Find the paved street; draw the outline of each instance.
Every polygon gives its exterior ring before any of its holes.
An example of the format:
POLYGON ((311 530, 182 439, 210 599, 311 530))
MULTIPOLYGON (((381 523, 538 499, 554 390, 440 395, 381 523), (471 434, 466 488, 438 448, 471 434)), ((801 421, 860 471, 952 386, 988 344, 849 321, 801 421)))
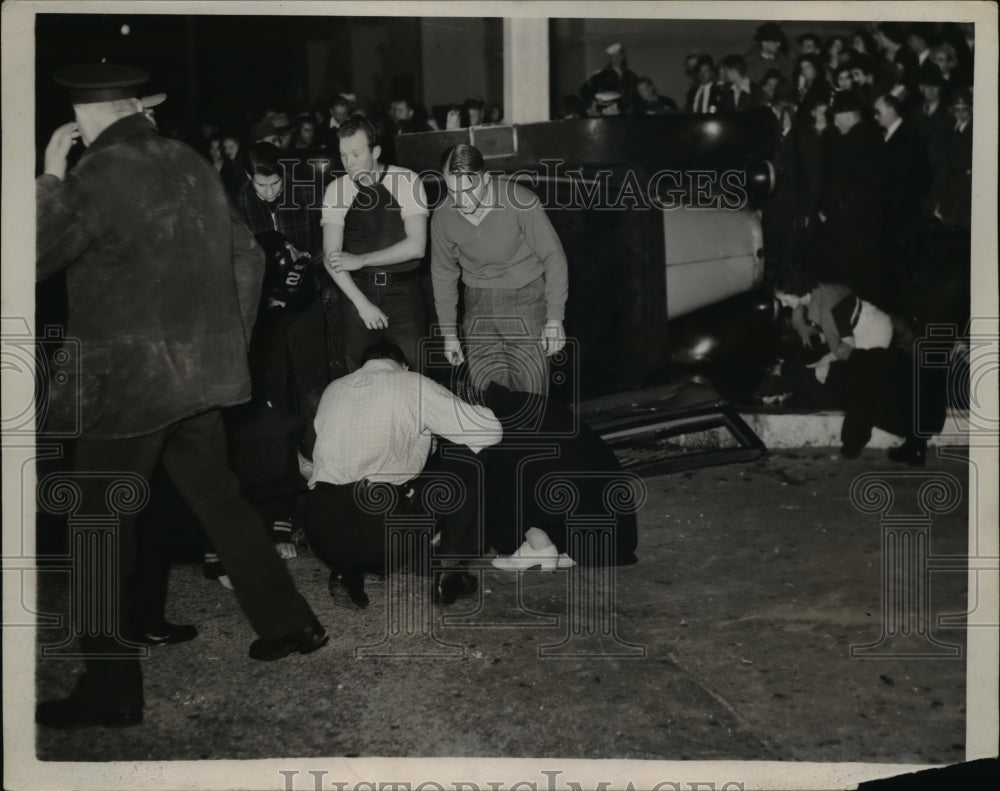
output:
MULTIPOLYGON (((665 759, 721 759, 938 763, 964 758, 965 692, 964 629, 938 625, 937 614, 966 611, 965 570, 930 571, 930 632, 904 642, 883 634, 904 623, 883 619, 883 527, 878 513, 863 513, 851 500, 851 485, 863 473, 875 474, 893 494, 892 514, 918 513, 920 486, 933 481, 960 492, 956 507, 929 522, 930 568, 967 553, 967 463, 963 458, 943 460, 932 451, 926 469, 892 466, 877 449, 847 463, 831 449, 771 452, 760 461, 646 479, 647 498, 640 515, 639 565, 617 569, 612 589, 598 571, 581 585, 582 570, 516 575, 484 567, 479 599, 447 609, 425 609, 420 577, 369 578, 370 608, 360 613, 334 607, 326 592, 326 571, 308 554, 289 562, 297 582, 332 635, 330 645, 315 654, 263 665, 245 655, 253 636, 231 593, 203 578, 197 565, 174 568, 167 617, 201 628, 198 640, 154 650, 146 668, 146 723, 131 729, 39 733, 39 758, 55 760, 244 759, 283 756, 498 756, 665 759), (389 599, 417 617, 410 630, 387 642, 389 599), (948 653, 952 658, 898 658, 899 651, 948 653), (875 645, 869 658, 851 658, 851 646, 875 645), (420 615, 426 613, 431 634, 421 635, 420 615), (616 614, 612 623, 600 619, 609 608, 616 614)), ((71 663, 46 660, 38 670, 42 697, 69 692, 71 663)), ((67 606, 64 575, 43 575, 40 606, 54 612, 67 606)), ((906 591, 920 585, 920 575, 894 575, 906 591)), ((869 510, 877 506, 877 487, 865 494, 869 510)), ((59 629, 41 631, 40 640, 56 640, 59 629)))

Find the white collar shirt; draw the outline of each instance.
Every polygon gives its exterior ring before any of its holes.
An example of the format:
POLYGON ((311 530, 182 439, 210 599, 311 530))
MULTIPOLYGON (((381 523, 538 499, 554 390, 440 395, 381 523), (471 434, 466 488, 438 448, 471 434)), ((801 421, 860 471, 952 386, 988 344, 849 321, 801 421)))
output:
POLYGON ((891 126, 887 128, 885 135, 885 140, 887 143, 890 139, 898 129, 902 122, 902 118, 897 118, 891 126))
POLYGON ((314 423, 316 434, 312 472, 308 484, 312 489, 317 482, 344 485, 364 480, 401 485, 420 474, 429 456, 433 434, 467 446, 476 453, 502 440, 502 427, 490 409, 465 403, 438 383, 415 372, 401 370, 391 361, 371 360, 360 369, 331 383, 322 396, 314 423))

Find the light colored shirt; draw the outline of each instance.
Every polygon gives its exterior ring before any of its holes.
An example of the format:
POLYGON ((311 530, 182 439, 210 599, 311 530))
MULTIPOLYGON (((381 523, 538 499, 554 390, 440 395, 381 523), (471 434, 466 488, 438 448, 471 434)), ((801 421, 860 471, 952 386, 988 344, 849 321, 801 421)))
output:
POLYGON ((364 480, 397 484, 403 484, 420 474, 427 460, 434 434, 465 445, 475 452, 500 442, 503 429, 491 410, 466 403, 432 380, 417 373, 403 370, 391 360, 371 360, 360 369, 331 383, 322 396, 314 422, 316 434, 312 472, 308 484, 311 489, 318 482, 344 485, 364 480))
MULTIPOLYGON (((429 212, 428 203, 423 185, 416 173, 407 169, 388 164, 381 182, 400 206, 400 215, 402 219, 415 215, 427 216, 429 212)), ((321 225, 332 224, 344 226, 347 213, 359 191, 356 182, 349 176, 345 174, 333 180, 324 193, 321 221, 321 225)))
POLYGON ((898 129, 902 122, 902 118, 898 118, 885 130, 885 141, 888 141, 898 129))

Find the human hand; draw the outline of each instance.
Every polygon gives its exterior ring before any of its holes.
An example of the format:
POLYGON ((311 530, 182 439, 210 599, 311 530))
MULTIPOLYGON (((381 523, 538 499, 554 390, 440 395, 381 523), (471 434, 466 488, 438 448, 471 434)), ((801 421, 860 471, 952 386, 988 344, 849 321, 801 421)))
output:
POLYGON ((372 330, 387 329, 389 325, 389 320, 387 315, 368 300, 364 300, 360 305, 355 305, 358 312, 367 329, 372 330))
POLYGON ((80 137, 79 127, 76 122, 70 122, 60 126, 54 131, 46 148, 44 156, 44 173, 55 176, 61 180, 65 177, 66 162, 70 149, 80 137))
POLYGON ((444 341, 444 352, 446 358, 452 366, 457 366, 462 364, 465 360, 460 341, 457 336, 445 336, 444 341))
POLYGON ((284 560, 292 559, 297 557, 297 551, 295 546, 293 543, 285 542, 279 542, 274 544, 279 556, 284 560))
POLYGON ((359 270, 364 267, 364 260, 363 256, 349 253, 342 251, 336 251, 330 253, 327 258, 327 268, 334 272, 347 272, 359 270))
POLYGON ((827 359, 819 363, 815 368, 815 374, 816 378, 821 384, 825 384, 829 375, 830 363, 827 359))
POLYGON ((551 356, 559 352, 564 348, 566 341, 565 331, 561 320, 548 320, 543 330, 541 339, 544 351, 547 356, 551 356))

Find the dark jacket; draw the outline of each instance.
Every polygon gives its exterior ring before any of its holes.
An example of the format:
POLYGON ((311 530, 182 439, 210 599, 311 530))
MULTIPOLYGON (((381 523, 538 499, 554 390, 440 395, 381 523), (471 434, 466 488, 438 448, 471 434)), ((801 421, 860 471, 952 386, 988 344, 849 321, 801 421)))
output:
MULTIPOLYGON (((709 112, 713 112, 718 108, 720 97, 720 93, 723 88, 723 86, 716 82, 711 84, 709 91, 709 112)), ((688 112, 696 112, 694 104, 700 84, 694 84, 688 91, 685 102, 685 110, 688 112)), ((696 111, 701 112, 700 106, 696 111)))
POLYGON ((885 141, 880 155, 882 198, 888 230, 901 232, 905 226, 918 218, 931 183, 932 173, 925 146, 914 125, 904 119, 889 140, 885 141))
POLYGON ((232 206, 212 165, 185 144, 163 137, 143 114, 135 114, 115 121, 88 148, 64 181, 45 174, 37 178, 37 276, 39 280, 65 268, 68 306, 67 347, 78 371, 64 383, 54 382, 50 405, 50 428, 71 429, 77 405, 81 408, 77 424, 84 436, 109 438, 145 435, 199 412, 244 402, 251 396, 246 353, 258 303, 265 258, 232 206))
POLYGON ((764 97, 760 88, 756 83, 750 82, 748 92, 741 91, 737 97, 734 93, 732 85, 725 85, 720 91, 718 108, 720 112, 739 111, 751 109, 762 106, 764 97))

